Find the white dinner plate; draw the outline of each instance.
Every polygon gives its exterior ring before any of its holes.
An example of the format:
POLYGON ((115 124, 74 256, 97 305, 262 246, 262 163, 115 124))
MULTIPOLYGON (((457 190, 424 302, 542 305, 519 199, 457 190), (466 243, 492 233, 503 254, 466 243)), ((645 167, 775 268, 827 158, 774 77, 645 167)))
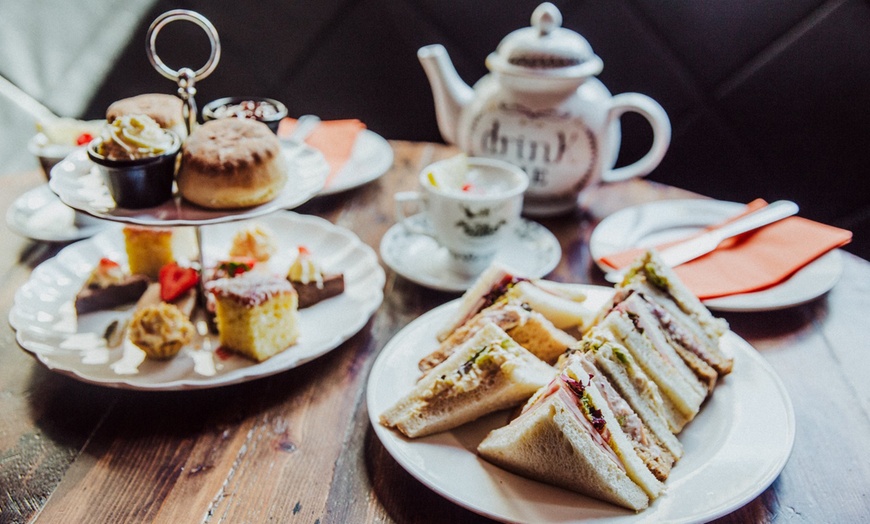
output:
MULTIPOLYGON (((453 430, 417 439, 409 439, 379 423, 377 417, 411 389, 419 376, 417 361, 437 347, 436 333, 451 317, 460 302, 455 300, 422 315, 403 329, 384 347, 374 364, 368 380, 367 401, 369 415, 375 432, 387 450, 403 468, 425 485, 442 496, 470 510, 497 520, 528 523, 569 522, 621 523, 658 522, 678 523, 705 522, 730 513, 754 499, 776 479, 790 456, 795 436, 795 419, 792 405, 784 385, 766 361, 745 341, 732 332, 727 332, 722 341, 723 349, 734 356, 733 372, 722 379, 700 413, 679 435, 685 454, 675 465, 666 484, 667 491, 646 510, 637 513, 569 491, 515 475, 486 462, 476 454, 476 446, 490 431, 507 423, 507 412, 496 413, 453 430)), ((603 302, 611 293, 610 288, 589 286, 589 300, 603 302)))
POLYGON ((351 152, 350 158, 329 183, 320 191, 319 195, 329 195, 355 188, 377 179, 388 171, 393 164, 394 154, 390 144, 381 136, 369 130, 365 129, 358 135, 351 152))
MULTIPOLYGON (((606 255, 638 247, 649 247, 686 237, 704 228, 721 222, 745 210, 745 204, 724 201, 701 199, 656 201, 623 209, 605 218, 594 230, 590 239, 590 250, 594 261, 604 271, 610 269, 600 263, 600 259, 606 255)), ((704 304, 709 308, 720 311, 746 312, 775 310, 799 305, 815 299, 829 291, 838 281, 842 272, 841 251, 834 249, 798 271, 792 277, 780 284, 765 290, 704 300, 704 304)))
MULTIPOLYGON (((461 275, 448 269, 448 252, 431 237, 409 231, 401 224, 395 224, 383 236, 380 245, 380 253, 384 263, 397 273, 411 281, 428 288, 451 292, 463 292, 473 285, 477 277, 461 275)), ((496 254, 495 261, 505 265, 518 274, 530 278, 540 278, 550 273, 557 265, 561 257, 561 247, 555 236, 545 227, 535 222, 522 219, 509 230, 496 254)), ((427 219, 422 213, 408 218, 409 222, 422 228, 427 219)))
POLYGON ((192 204, 178 196, 158 206, 141 209, 131 209, 117 207, 102 176, 93 162, 88 158, 86 148, 78 148, 52 169, 49 186, 66 205, 97 217, 119 222, 151 226, 194 225, 213 224, 262 216, 283 209, 292 209, 306 202, 323 188, 329 168, 320 152, 306 145, 294 148, 281 148, 288 166, 288 180, 282 192, 272 201, 256 206, 235 210, 212 210, 192 204))
POLYGON ((52 192, 46 183, 28 191, 15 200, 6 212, 6 221, 9 229, 22 236, 35 240, 49 242, 69 242, 89 237, 105 228, 108 223, 75 211, 66 205, 52 192))
MULTIPOLYGON (((297 344, 261 363, 214 349, 219 345, 215 335, 208 335, 202 349, 185 347, 179 355, 168 361, 145 360, 138 368, 128 366, 123 345, 108 350, 101 336, 113 321, 130 318, 133 306, 83 315, 77 319, 72 300, 100 257, 110 257, 124 264, 126 257, 121 227, 116 225, 91 238, 69 246, 36 268, 28 281, 17 291, 10 317, 19 344, 50 369, 89 383, 120 388, 146 390, 176 390, 214 387, 243 382, 291 369, 331 351, 360 330, 382 302, 385 276, 374 251, 350 231, 320 218, 288 212, 280 212, 253 220, 272 230, 279 250, 268 262, 269 270, 285 275, 299 245, 304 245, 328 272, 344 273, 346 288, 344 293, 299 311, 301 331, 297 344)), ((205 263, 226 257, 233 235, 247 222, 234 222, 202 227, 205 263)))

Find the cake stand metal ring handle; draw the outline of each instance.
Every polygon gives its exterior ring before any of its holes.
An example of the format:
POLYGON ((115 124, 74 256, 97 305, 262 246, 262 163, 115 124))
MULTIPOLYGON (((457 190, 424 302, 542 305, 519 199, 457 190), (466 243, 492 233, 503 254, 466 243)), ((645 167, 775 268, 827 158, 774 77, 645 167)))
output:
POLYGON ((206 64, 195 72, 195 80, 201 80, 213 72, 220 60, 220 43, 217 31, 210 21, 199 13, 183 9, 177 9, 165 12, 153 21, 148 30, 146 38, 148 43, 147 54, 152 66, 166 78, 176 80, 179 76, 179 71, 172 69, 161 60, 156 51, 156 38, 161 29, 170 22, 181 20, 193 22, 205 31, 211 45, 211 52, 206 64))

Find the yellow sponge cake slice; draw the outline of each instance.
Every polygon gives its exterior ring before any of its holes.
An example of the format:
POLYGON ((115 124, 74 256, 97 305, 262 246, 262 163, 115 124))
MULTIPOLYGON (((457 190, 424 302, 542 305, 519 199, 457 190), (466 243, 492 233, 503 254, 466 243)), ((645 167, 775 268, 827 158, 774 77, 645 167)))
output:
POLYGON ((246 273, 237 277, 219 279, 208 284, 208 290, 213 293, 216 303, 216 318, 221 346, 257 361, 262 361, 285 350, 296 342, 299 334, 298 309, 298 298, 296 292, 287 280, 278 276, 253 273, 246 273))

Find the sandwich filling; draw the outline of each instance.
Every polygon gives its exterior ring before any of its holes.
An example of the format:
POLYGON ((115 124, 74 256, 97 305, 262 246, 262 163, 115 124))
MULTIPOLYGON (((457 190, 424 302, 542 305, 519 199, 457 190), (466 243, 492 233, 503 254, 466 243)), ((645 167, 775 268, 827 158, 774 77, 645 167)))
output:
POLYGON ((693 391, 702 398, 706 397, 707 391, 698 378, 679 355, 674 347, 665 336, 661 324, 651 312, 647 306, 648 302, 644 301, 638 293, 632 293, 627 298, 616 305, 614 309, 629 319, 634 326, 636 331, 647 340, 665 363, 678 374, 693 391))
POLYGON ((513 354, 507 351, 512 342, 509 338, 501 341, 494 341, 476 349, 472 356, 468 359, 454 371, 440 375, 434 381, 431 388, 423 396, 423 400, 436 399, 445 399, 465 393, 490 382, 501 372, 502 366, 507 365, 513 354))
POLYGON ((710 364, 716 360, 708 350, 708 345, 701 342, 686 326, 685 322, 676 318, 662 305, 639 291, 631 290, 621 304, 624 311, 629 311, 636 326, 641 329, 641 324, 645 324, 650 331, 647 334, 649 339, 656 344, 666 344, 674 349, 698 379, 705 385, 708 391, 712 391, 718 378, 718 372, 710 364))
POLYGON ((588 384, 583 384, 580 380, 570 377, 566 371, 559 375, 525 407, 521 416, 532 412, 552 396, 558 396, 569 409, 576 419, 587 431, 592 440, 621 470, 625 472, 625 467, 612 446, 612 436, 600 409, 595 406, 594 401, 586 390, 588 384))
POLYGON ((656 444, 665 451, 663 456, 669 469, 682 454, 682 447, 674 435, 668 422, 668 415, 659 388, 639 366, 628 351, 613 339, 612 335, 605 329, 595 329, 572 348, 570 353, 560 360, 560 368, 570 355, 579 351, 592 361, 613 390, 630 406, 641 420, 656 444))
POLYGON ((633 446, 635 451, 647 467, 661 482, 666 480, 676 459, 670 452, 666 451, 653 435, 649 432, 641 419, 621 395, 614 388, 606 378, 586 359, 582 357, 580 361, 584 369, 589 375, 591 382, 595 384, 613 413, 621 429, 629 439, 633 446))
POLYGON ((521 278, 505 273, 491 287, 486 293, 479 297, 469 309, 466 316, 460 321, 458 325, 464 324, 478 313, 496 303, 500 298, 504 297, 511 288, 517 283, 526 279, 521 278))

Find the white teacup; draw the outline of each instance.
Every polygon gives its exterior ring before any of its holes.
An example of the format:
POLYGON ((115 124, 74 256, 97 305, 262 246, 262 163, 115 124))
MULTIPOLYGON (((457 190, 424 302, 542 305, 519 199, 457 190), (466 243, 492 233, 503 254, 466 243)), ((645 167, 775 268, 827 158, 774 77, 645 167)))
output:
POLYGON ((528 177, 522 169, 504 161, 486 158, 469 158, 462 155, 429 165, 419 175, 421 191, 401 192, 395 195, 397 221, 412 233, 430 236, 448 251, 448 269, 465 276, 476 276, 492 262, 505 235, 520 218, 524 192, 529 185, 528 177), (406 212, 412 202, 428 219, 423 227, 419 221, 410 221, 406 212))

